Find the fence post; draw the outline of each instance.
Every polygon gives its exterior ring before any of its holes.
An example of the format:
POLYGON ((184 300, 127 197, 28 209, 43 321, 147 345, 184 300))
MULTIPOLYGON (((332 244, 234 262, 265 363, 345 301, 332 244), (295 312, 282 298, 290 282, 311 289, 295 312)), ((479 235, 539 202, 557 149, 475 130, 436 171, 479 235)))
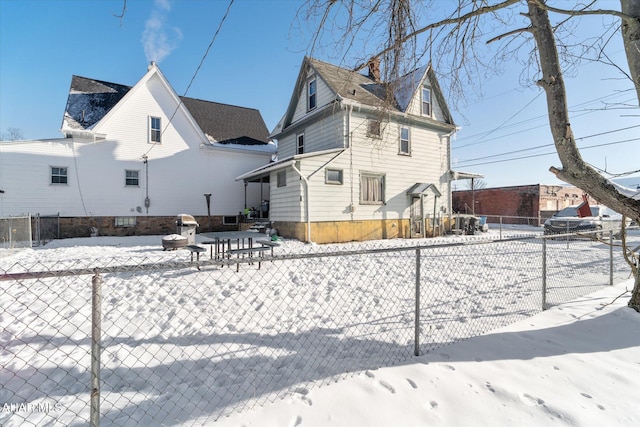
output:
POLYGON ((609 230, 609 242, 610 270, 610 286, 613 286, 614 283, 613 274, 613 230, 609 230))
POLYGON ((546 310, 547 277, 547 239, 543 237, 542 240, 542 311, 546 310))
POLYGON ((415 295, 415 338, 414 355, 419 357, 420 353, 420 280, 421 274, 420 265, 421 257, 420 250, 418 247, 416 250, 416 254, 415 295))
POLYGON ((100 363, 101 341, 101 290, 102 280, 98 268, 94 269, 95 274, 92 278, 92 311, 91 366, 91 391, 90 414, 90 425, 93 427, 98 427, 100 423, 100 363))

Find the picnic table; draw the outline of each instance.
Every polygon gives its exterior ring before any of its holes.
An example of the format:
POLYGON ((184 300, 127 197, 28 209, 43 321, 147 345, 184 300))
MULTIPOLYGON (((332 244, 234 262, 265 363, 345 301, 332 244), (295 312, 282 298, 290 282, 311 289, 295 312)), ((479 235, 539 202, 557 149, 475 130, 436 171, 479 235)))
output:
POLYGON ((200 235, 208 240, 201 241, 201 244, 210 245, 210 259, 224 259, 226 252, 228 256, 232 250, 232 242, 236 242, 236 251, 242 249, 252 249, 255 237, 256 238, 264 237, 264 234, 254 231, 227 231, 223 232, 217 232, 203 233, 200 235))

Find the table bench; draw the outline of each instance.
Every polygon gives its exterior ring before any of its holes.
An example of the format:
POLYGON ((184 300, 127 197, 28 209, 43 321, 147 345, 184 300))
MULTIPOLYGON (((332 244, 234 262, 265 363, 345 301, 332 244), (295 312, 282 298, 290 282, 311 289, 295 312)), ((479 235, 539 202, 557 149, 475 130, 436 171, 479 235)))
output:
POLYGON ((267 247, 271 249, 271 256, 273 256, 273 251, 274 247, 279 247, 281 244, 279 242, 275 241, 260 239, 261 240, 256 240, 256 243, 258 243, 262 245, 263 247, 267 247))
MULTIPOLYGON (((262 268, 261 267, 261 262, 260 258, 262 258, 262 253, 270 248, 267 246, 262 246, 258 247, 242 248, 236 249, 232 249, 227 251, 228 257, 230 258, 232 254, 236 254, 239 259, 240 254, 248 254, 251 258, 254 252, 259 254, 258 265, 258 269, 262 268)), ((239 270, 240 263, 236 263, 238 272, 239 270)))
MULTIPOLYGON (((191 262, 193 262, 193 256, 195 252, 197 261, 199 262, 199 256, 201 252, 205 252, 206 250, 205 248, 197 245, 188 245, 184 248, 187 249, 191 252, 191 262)), ((197 266, 197 269, 200 270, 200 266, 197 266)))

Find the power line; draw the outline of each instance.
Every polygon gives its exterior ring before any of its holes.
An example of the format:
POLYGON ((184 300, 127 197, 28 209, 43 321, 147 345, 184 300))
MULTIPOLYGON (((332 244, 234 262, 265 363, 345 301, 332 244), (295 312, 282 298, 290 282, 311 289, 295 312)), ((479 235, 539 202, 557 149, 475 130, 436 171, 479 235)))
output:
MULTIPOLYGON (((204 62, 217 37, 220 32, 225 21, 229 14, 231 7, 235 0, 230 0, 226 10, 215 32, 190 81, 183 95, 185 97, 190 89, 204 62)), ((161 136, 165 133, 179 109, 182 104, 182 98, 179 97, 179 102, 169 120, 162 131, 161 136)), ((145 158, 149 153, 157 144, 153 144, 141 158, 145 158)))
MULTIPOLYGON (((464 163, 491 158, 504 156, 517 153, 543 148, 554 146, 556 144, 551 143, 545 144, 513 151, 475 158, 465 160, 461 160, 457 163, 464 163)), ((612 130, 596 134, 588 135, 583 137, 575 138, 576 141, 592 138, 593 137, 605 135, 635 128, 640 127, 640 125, 631 126, 612 130)))
MULTIPOLYGON (((491 139, 486 139, 486 136, 490 135, 498 130, 512 128, 527 123, 543 119, 549 117, 546 115, 540 115, 505 126, 506 123, 522 111, 526 106, 524 108, 493 130, 467 136, 463 139, 470 139, 480 136, 481 140, 460 146, 452 147, 452 149, 455 149, 490 141, 502 138, 526 131, 536 129, 547 125, 546 123, 538 126, 509 134, 495 137, 491 139)), ((633 89, 626 89, 616 93, 603 96, 577 104, 569 108, 569 112, 577 111, 578 108, 584 107, 590 104, 623 95, 628 92, 635 90, 633 89)), ((574 118, 600 111, 602 109, 597 109, 595 110, 585 110, 582 114, 572 116, 574 118)), ((531 100, 527 105, 531 104, 531 100)), ((543 93, 542 91, 538 96, 543 93)))
POLYGON ((485 142, 484 138, 492 134, 503 127, 508 122, 519 114, 540 97, 544 92, 540 91, 534 98, 523 107, 502 123, 492 130, 486 133, 480 140, 476 142, 470 143, 456 147, 457 148, 462 148, 470 146, 479 144, 485 142))
MULTIPOLYGON (((464 165, 464 167, 478 166, 483 165, 499 163, 512 161, 546 156, 556 154, 558 153, 555 150, 554 152, 544 153, 526 156, 517 157, 506 159, 477 163, 464 165)), ((581 147, 580 150, 584 150, 588 149, 620 144, 625 143, 636 141, 640 141, 640 138, 635 138, 631 139, 601 144, 594 145, 585 147, 581 147)))

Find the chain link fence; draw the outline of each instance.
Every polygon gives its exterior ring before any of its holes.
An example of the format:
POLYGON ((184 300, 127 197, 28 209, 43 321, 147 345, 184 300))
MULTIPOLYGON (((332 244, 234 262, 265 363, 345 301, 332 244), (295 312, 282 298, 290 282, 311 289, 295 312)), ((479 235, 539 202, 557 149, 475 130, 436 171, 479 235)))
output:
POLYGON ((31 217, 27 215, 26 216, 6 217, 0 219, 0 248, 4 249, 27 248, 32 247, 31 230, 31 217))
POLYGON ((393 364, 525 318, 550 307, 628 278, 631 271, 620 254, 620 248, 582 237, 548 239, 529 236, 497 241, 458 238, 414 241, 408 240, 315 246, 285 240, 273 257, 239 259, 190 261, 188 251, 152 251, 144 247, 137 256, 90 259, 39 259, 37 254, 13 264, 6 257, 0 265, 0 424, 4 426, 56 425, 202 425, 229 414, 294 394, 304 400, 311 389, 360 372, 393 364))

